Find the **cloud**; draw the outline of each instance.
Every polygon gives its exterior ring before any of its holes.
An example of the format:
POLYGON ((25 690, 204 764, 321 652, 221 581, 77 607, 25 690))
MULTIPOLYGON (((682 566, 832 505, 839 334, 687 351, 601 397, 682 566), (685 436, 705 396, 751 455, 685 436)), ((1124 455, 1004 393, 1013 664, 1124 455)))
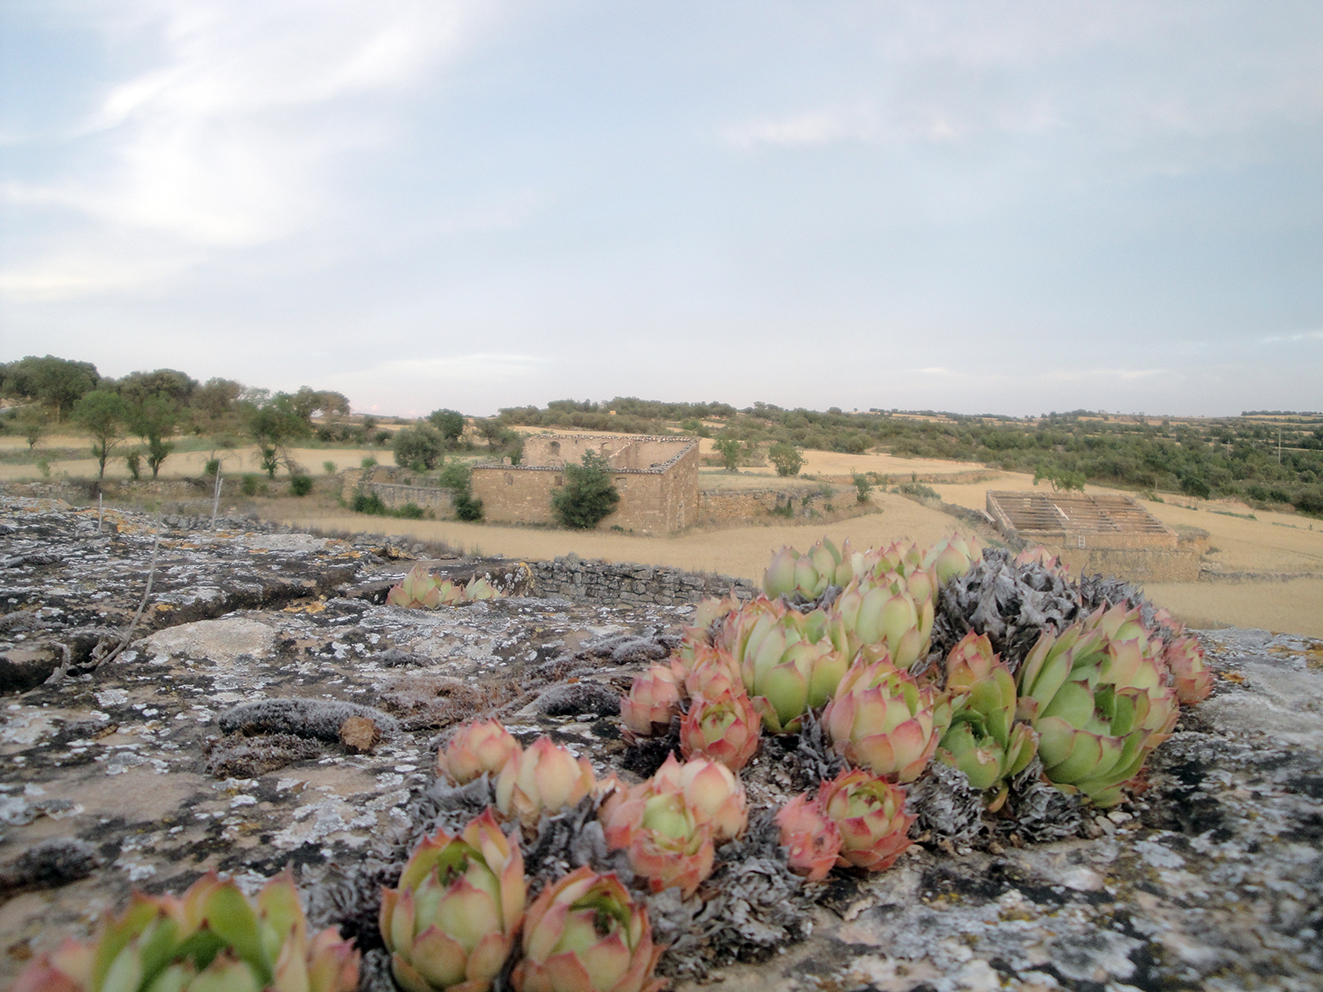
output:
MULTIPOLYGON (((0 191, 4 201, 61 225, 60 245, 37 264, 48 293, 70 295, 137 284, 152 266, 121 257, 102 261, 97 279, 59 270, 70 257, 91 255, 99 246, 79 238, 97 227, 153 234, 158 253, 172 246, 220 251, 264 245, 326 222, 337 210, 336 170, 347 152, 384 143, 392 134, 381 100, 398 100, 458 53, 486 15, 477 0, 294 0, 266 5, 240 0, 141 0, 102 8, 101 28, 109 45, 124 46, 128 37, 158 53, 153 62, 108 85, 78 123, 56 139, 64 169, 49 178, 7 183, 0 191)), ((10 271, 0 283, 31 291, 34 278, 10 271)))
POLYGON ((1265 336, 1260 340, 1263 344, 1291 343, 1299 343, 1307 341, 1323 341, 1323 330, 1310 330, 1290 334, 1265 336))
POLYGON ((761 144, 790 147, 821 146, 850 140, 867 141, 874 137, 876 126, 873 115, 865 109, 845 110, 833 108, 822 108, 779 117, 760 118, 727 128, 723 133, 724 140, 737 147, 746 148, 761 144))

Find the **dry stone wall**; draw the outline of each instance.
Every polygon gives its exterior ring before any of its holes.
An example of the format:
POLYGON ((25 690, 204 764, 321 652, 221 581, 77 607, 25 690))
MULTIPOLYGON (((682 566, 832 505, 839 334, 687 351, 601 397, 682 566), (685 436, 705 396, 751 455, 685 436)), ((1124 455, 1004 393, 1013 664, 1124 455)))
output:
POLYGON ((584 560, 574 554, 531 564, 535 577, 536 593, 542 596, 562 596, 574 602, 594 604, 647 604, 666 606, 696 603, 705 598, 725 595, 733 590, 739 599, 752 599, 760 590, 757 585, 747 580, 721 575, 706 575, 668 568, 630 563, 612 563, 601 560, 584 560))

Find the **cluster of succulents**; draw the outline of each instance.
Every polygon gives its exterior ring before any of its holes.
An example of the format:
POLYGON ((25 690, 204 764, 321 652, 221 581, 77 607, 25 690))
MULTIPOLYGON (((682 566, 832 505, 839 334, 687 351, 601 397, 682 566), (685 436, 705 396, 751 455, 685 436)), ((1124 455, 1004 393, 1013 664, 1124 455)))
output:
POLYGON ((359 952, 330 928, 310 937, 295 885, 288 871, 269 882, 253 900, 246 898, 235 883, 210 873, 193 884, 181 898, 135 894, 123 914, 106 918, 90 943, 67 938, 56 950, 34 958, 12 987, 10 992, 211 992, 277 989, 283 992, 353 992, 359 985, 359 952))
MULTIPOLYGON (((1151 752, 1172 732, 1181 706, 1201 701, 1212 687, 1198 642, 1152 605, 1087 594, 1047 555, 1011 556, 955 536, 926 551, 905 543, 859 552, 821 540, 804 554, 785 548, 771 560, 762 595, 744 603, 732 596, 703 602, 671 653, 636 676, 619 709, 628 752, 660 754, 627 783, 623 766, 599 776, 590 761, 543 736, 524 746, 497 719, 479 720, 459 728, 437 752, 435 789, 449 798, 448 819, 434 821, 373 902, 377 933, 358 939, 406 992, 509 987, 519 992, 654 992, 664 942, 684 947, 686 920, 712 944, 715 925, 704 905, 731 913, 732 889, 741 886, 739 914, 780 911, 834 871, 879 872, 891 867, 934 821, 920 806, 943 794, 974 805, 974 820, 1005 822, 1050 811, 1044 791, 1078 809, 1120 803, 1151 752), (746 787, 771 761, 756 758, 774 747, 780 756, 801 756, 810 786, 792 796, 746 787), (1029 643, 1026 610, 1052 614, 1029 643)), ((33 963, 15 989, 343 989, 358 981, 358 956, 330 930, 310 940, 289 878, 274 882, 250 905, 231 884, 208 878, 179 900, 141 896, 89 946, 68 943, 33 963)), ((450 592, 417 568, 391 595, 400 605, 435 606, 450 592)))
POLYGON ((416 609, 435 609, 442 606, 451 606, 499 597, 503 594, 485 577, 475 577, 465 584, 457 584, 448 579, 439 579, 426 569, 425 565, 419 564, 414 566, 401 582, 390 588, 386 600, 387 604, 416 609))

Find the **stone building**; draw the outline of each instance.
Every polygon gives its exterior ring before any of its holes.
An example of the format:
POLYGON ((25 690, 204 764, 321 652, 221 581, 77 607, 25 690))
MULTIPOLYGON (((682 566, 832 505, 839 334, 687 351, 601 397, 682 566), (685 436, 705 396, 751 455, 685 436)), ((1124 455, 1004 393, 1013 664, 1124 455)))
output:
POLYGON ((668 534, 683 530, 697 520, 699 508, 698 477, 699 449, 696 437, 583 434, 542 434, 526 436, 521 464, 483 463, 473 466, 471 482, 473 495, 483 500, 484 520, 493 523, 555 523, 551 500, 554 492, 565 483, 564 466, 579 464, 588 450, 601 455, 609 464, 620 501, 615 511, 598 524, 599 529, 618 528, 643 534, 668 534))

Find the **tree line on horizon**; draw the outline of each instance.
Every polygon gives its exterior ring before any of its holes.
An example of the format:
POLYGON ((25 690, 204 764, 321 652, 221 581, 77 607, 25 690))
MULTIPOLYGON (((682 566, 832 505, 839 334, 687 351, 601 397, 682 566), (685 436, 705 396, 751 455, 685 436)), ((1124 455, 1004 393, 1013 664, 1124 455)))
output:
MULTIPOLYGON (((1087 410, 1045 413, 1037 419, 878 409, 856 412, 787 409, 760 401, 740 410, 724 402, 668 402, 620 396, 605 402, 565 399, 538 406, 505 407, 493 418, 471 418, 444 408, 395 433, 398 463, 424 466, 442 451, 473 447, 475 437, 484 440, 488 451, 519 457, 519 426, 660 435, 689 434, 713 438, 727 467, 734 469, 775 445, 858 454, 876 450, 900 456, 966 461, 1037 476, 1074 489, 1088 481, 1149 492, 1179 492, 1203 498, 1229 496, 1264 505, 1289 504, 1306 513, 1323 514, 1323 414, 1260 411, 1203 421, 1110 417, 1087 410), (1279 418, 1267 423, 1252 419, 1255 415, 1279 418)), ((25 434, 31 448, 45 431, 71 418, 93 437, 103 469, 109 441, 136 436, 154 476, 179 435, 209 436, 221 447, 233 447, 240 438, 254 441, 272 475, 290 441, 314 437, 327 444, 385 444, 393 436, 372 418, 350 418, 350 402, 343 394, 304 386, 294 393, 272 392, 218 377, 202 382, 174 369, 134 372, 119 379, 101 377, 92 363, 31 356, 0 366, 0 396, 19 403, 0 417, 0 427, 25 434)))

